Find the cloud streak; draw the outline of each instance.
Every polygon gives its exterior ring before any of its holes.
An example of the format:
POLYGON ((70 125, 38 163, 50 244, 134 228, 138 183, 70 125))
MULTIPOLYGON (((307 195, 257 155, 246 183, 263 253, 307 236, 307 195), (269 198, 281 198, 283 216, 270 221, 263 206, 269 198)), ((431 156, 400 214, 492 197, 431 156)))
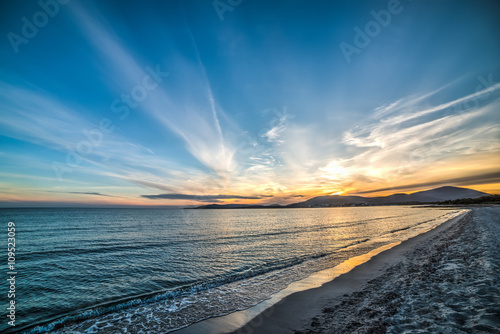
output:
POLYGON ((88 195, 96 196, 111 197, 121 197, 112 195, 104 194, 97 192, 83 192, 73 191, 69 192, 59 191, 48 191, 46 192, 58 193, 69 194, 88 195))
POLYGON ((475 185, 496 183, 500 183, 500 172, 496 172, 494 173, 490 173, 470 176, 458 178, 447 179, 443 179, 438 181, 418 183, 408 184, 384 188, 372 189, 373 190, 362 191, 356 192, 357 195, 366 194, 382 192, 387 191, 391 191, 421 189, 425 189, 436 186, 448 185, 461 186, 468 186, 475 185))
MULTIPOLYGON (((140 104, 139 108, 165 127, 165 130, 173 132, 185 141, 188 151, 203 164, 224 177, 233 169, 233 159, 234 149, 229 148, 225 143, 210 85, 197 50, 196 43, 186 25, 185 34, 191 37, 193 48, 192 52, 197 56, 198 66, 191 65, 184 54, 172 55, 166 66, 172 68, 174 73, 143 101, 140 104), (181 88, 185 88, 182 94, 175 93, 181 88), (186 94, 186 92, 196 92, 196 94, 186 94)), ((72 7, 74 16, 80 28, 89 41, 114 70, 116 81, 110 83, 110 87, 121 87, 125 91, 138 84, 146 74, 143 67, 139 65, 132 55, 104 25, 96 19, 97 15, 91 15, 88 8, 76 5, 72 7)))
POLYGON ((222 202, 219 200, 223 200, 246 199, 255 200, 272 197, 271 195, 251 196, 227 195, 200 195, 178 194, 159 194, 155 195, 141 195, 141 197, 157 200, 156 199, 182 200, 186 200, 202 202, 222 202))
MULTIPOLYGON (((406 181, 414 175, 419 175, 422 179, 424 170, 430 171, 438 165, 452 164, 451 160, 460 161, 458 166, 454 164, 452 173, 464 175, 450 180, 448 182, 471 182, 475 179, 480 183, 487 181, 473 177, 467 179, 466 174, 481 175, 499 161, 492 157, 490 165, 485 165, 483 170, 470 166, 477 155, 486 154, 494 157, 500 155, 500 128, 497 121, 497 111, 500 106, 499 92, 500 84, 494 84, 475 93, 435 106, 429 106, 427 99, 444 89, 444 87, 429 94, 425 94, 420 97, 409 99, 402 99, 376 109, 371 117, 362 125, 345 132, 343 136, 343 144, 361 149, 361 152, 345 159, 335 159, 322 169, 327 172, 327 176, 340 187, 350 188, 352 192, 362 194, 361 187, 366 187, 367 183, 392 184, 388 187, 381 187, 369 192, 405 189, 415 187, 406 181), (457 105, 478 105, 474 108, 457 111, 457 105), (402 182, 409 185, 398 185, 402 182)), ((414 185, 420 187, 443 184, 439 181, 414 185)), ((496 183, 497 179, 493 178, 486 182, 496 183)))

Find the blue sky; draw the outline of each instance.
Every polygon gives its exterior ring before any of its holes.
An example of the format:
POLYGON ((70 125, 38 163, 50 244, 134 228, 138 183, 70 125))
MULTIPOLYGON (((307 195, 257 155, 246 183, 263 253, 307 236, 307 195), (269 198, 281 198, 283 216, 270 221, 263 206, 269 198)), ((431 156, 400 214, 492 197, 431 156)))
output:
POLYGON ((0 200, 4 206, 59 205, 178 205, 230 202, 289 203, 319 194, 363 194, 369 196, 403 191, 409 192, 445 185, 464 186, 490 192, 500 192, 500 129, 499 125, 500 87, 499 4, 495 1, 272 1, 98 1, 30 1, 2 1, 0 28, 3 35, 0 57, 0 200))

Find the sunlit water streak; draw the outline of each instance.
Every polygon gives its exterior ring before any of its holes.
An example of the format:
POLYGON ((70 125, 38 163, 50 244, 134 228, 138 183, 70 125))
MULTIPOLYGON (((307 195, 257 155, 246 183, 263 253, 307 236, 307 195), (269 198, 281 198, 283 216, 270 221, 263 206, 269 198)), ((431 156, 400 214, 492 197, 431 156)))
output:
MULTIPOLYGON (((98 332, 106 328, 126 328, 130 332, 142 332, 136 325, 147 323, 150 330, 162 332, 181 327, 205 318, 228 313, 255 305, 294 281, 386 244, 406 239, 457 215, 460 210, 447 210, 395 206, 379 207, 286 209, 186 210, 144 209, 1 209, 0 214, 5 224, 9 221, 16 222, 16 265, 18 273, 16 283, 16 330, 39 332, 56 329, 64 324, 63 332, 70 329, 74 332, 98 332)), ((12 331, 4 320, 0 325, 0 331, 12 331)))

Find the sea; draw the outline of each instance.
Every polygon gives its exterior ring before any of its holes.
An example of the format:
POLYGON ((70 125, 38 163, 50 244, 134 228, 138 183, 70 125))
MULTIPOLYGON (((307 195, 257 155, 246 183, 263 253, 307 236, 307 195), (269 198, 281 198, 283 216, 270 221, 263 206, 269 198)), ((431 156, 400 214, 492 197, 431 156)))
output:
POLYGON ((204 209, 118 208, 114 209, 66 208, 32 208, 0 209, 0 216, 4 226, 4 236, 0 243, 3 248, 2 318, 0 328, 1 333, 101 333, 166 333, 205 319, 249 308, 265 300, 294 282, 385 245, 405 240, 430 229, 460 214, 463 210, 404 206, 376 206, 372 207, 358 207, 275 209, 204 209), (9 221, 15 223, 15 268, 8 268, 7 243, 9 221), (8 298, 9 284, 5 281, 11 269, 15 270, 15 298, 8 298), (8 324, 8 308, 11 300, 15 300, 15 327, 8 324))

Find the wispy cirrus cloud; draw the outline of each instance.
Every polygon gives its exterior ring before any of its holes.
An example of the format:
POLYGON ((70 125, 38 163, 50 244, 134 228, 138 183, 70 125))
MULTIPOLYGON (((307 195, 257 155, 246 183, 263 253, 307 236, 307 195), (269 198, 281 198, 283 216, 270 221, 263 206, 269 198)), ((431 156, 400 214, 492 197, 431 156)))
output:
POLYGON ((435 181, 419 183, 411 183, 397 186, 393 186, 384 188, 373 189, 364 191, 359 191, 355 194, 368 194, 389 191, 394 192, 392 191, 404 190, 409 191, 429 188, 445 184, 453 184, 459 186, 466 186, 486 184, 496 183, 500 183, 500 172, 495 172, 484 174, 474 175, 463 177, 447 179, 446 178, 435 181))
POLYGON ((287 108, 284 106, 282 111, 274 108, 269 110, 265 110, 264 112, 274 112, 274 117, 271 122, 271 127, 265 130, 261 136, 271 143, 280 144, 284 142, 283 136, 285 131, 286 131, 291 119, 295 117, 294 115, 287 113, 287 108))
MULTIPOLYGON (((64 174, 63 182, 57 180, 50 161, 38 160, 37 168, 46 171, 45 175, 51 175, 53 178, 32 175, 25 178, 33 180, 52 180, 53 185, 63 185, 67 183, 85 183, 81 178, 83 174, 92 177, 99 176, 121 180, 143 186, 171 191, 202 191, 204 185, 219 189, 223 186, 213 174, 191 167, 174 163, 168 156, 156 154, 143 145, 133 141, 132 137, 125 136, 119 131, 103 134, 98 143, 91 146, 91 151, 79 155, 77 147, 82 142, 89 143, 85 133, 95 129, 98 125, 83 115, 88 114, 80 105, 70 105, 46 92, 4 84, 0 97, 4 109, 8 110, 0 120, 0 125, 3 135, 60 152, 60 157, 53 161, 68 168, 68 172, 64 174), (66 160, 70 152, 73 152, 72 164, 68 166, 66 160), (74 165, 75 155, 83 162, 74 165)), ((4 159, 30 164, 30 158, 9 154, 4 159)), ((17 178, 24 178, 21 174, 17 178)))
MULTIPOLYGON (((234 167, 233 157, 234 151, 225 141, 222 126, 218 118, 216 104, 200 58, 198 56, 198 68, 178 54, 175 64, 181 67, 178 73, 184 73, 185 77, 177 77, 166 87, 160 87, 145 101, 138 107, 164 126, 164 131, 174 133, 184 140, 187 150, 209 170, 173 163, 169 156, 157 156, 152 150, 117 131, 105 135, 101 143, 93 147, 91 153, 78 156, 82 164, 68 166, 64 155, 56 162, 68 167, 65 179, 75 180, 74 175, 80 175, 111 177, 141 186, 172 191, 195 191, 200 192, 207 186, 219 190, 228 186, 228 180, 234 167), (167 89, 179 84, 197 93, 190 95, 175 95, 167 89)), ((8 111, 0 120, 0 126, 4 135, 67 154, 71 151, 75 151, 78 144, 86 139, 82 132, 96 128, 95 117, 85 117, 91 114, 80 105, 69 103, 39 89, 3 83, 1 98, 4 110, 8 111)), ((114 33, 106 28, 98 19, 101 15, 92 15, 88 12, 91 5, 84 8, 78 3, 70 8, 82 33, 106 62, 107 70, 113 70, 115 75, 104 77, 112 79, 106 83, 119 99, 121 92, 127 92, 143 80, 145 73, 144 66, 140 66, 133 55, 114 33)), ((52 169, 41 161, 40 168, 52 169)))
POLYGON ((63 191, 46 191, 48 192, 57 193, 68 194, 87 195, 97 196, 108 197, 121 197, 112 195, 104 194, 97 192, 88 192, 70 191, 67 192, 63 191))
MULTIPOLYGON (((266 201, 293 197, 297 191, 308 194, 337 192, 343 189, 354 192, 361 187, 383 191, 407 189, 440 183, 431 180, 416 184, 406 181, 419 171, 432 170, 432 166, 463 155, 462 169, 455 169, 448 181, 463 185, 470 180, 463 175, 466 171, 475 175, 491 175, 492 165, 472 166, 465 161, 479 154, 500 154, 500 131, 496 121, 496 112, 500 105, 497 94, 498 84, 487 89, 435 106, 430 105, 425 99, 434 94, 427 94, 411 99, 403 99, 374 110, 373 115, 361 124, 344 133, 341 145, 359 148, 355 153, 337 159, 324 154, 325 135, 309 124, 295 124, 282 117, 274 121, 264 134, 274 131, 278 136, 267 145, 256 142, 246 160, 247 164, 240 163, 240 168, 229 173, 230 183, 222 179, 218 175, 187 166, 177 165, 164 156, 157 155, 149 149, 118 133, 107 134, 104 142, 85 158, 86 164, 78 167, 78 172, 112 178, 139 186, 168 192, 168 194, 137 196, 147 199, 157 199, 214 202, 235 199, 261 200, 266 201), (486 97, 477 108, 472 108, 455 113, 456 106, 476 99, 486 97), (189 194, 203 194, 208 191, 223 193, 229 191, 236 195, 184 195, 189 194), (260 196, 243 196, 251 191, 264 194, 260 196)), ((64 152, 82 138, 81 130, 94 126, 78 113, 78 106, 67 106, 55 98, 27 90, 9 86, 7 93, 16 97, 16 104, 10 106, 12 112, 6 115, 0 122, 14 137, 64 152)), ((107 196, 101 192, 72 191, 70 194, 107 196)), ((487 182, 482 179, 476 182, 487 182)))
POLYGON ((46 92, 20 87, 6 83, 0 83, 1 90, 0 99, 2 103, 2 107, 5 111, 0 120, 0 126, 3 134, 21 140, 27 141, 35 144, 49 147, 55 149, 63 148, 82 136, 82 130, 91 128, 92 124, 89 122, 78 113, 78 106, 70 106, 66 105, 57 98, 46 92), (78 131, 73 131, 76 123, 78 126, 78 131))
MULTIPOLYGON (((217 115, 218 111, 212 91, 197 49, 196 43, 186 24, 184 28, 186 37, 190 38, 192 42, 192 52, 197 60, 196 65, 187 60, 185 55, 180 54, 172 55, 167 64, 163 61, 164 71, 174 72, 142 102, 138 108, 163 125, 167 131, 171 131, 184 140, 188 151, 203 164, 224 177, 234 168, 233 155, 234 151, 224 139, 223 131, 217 115), (182 94, 177 93, 182 90, 182 94)), ((144 69, 148 64, 140 65, 133 55, 103 23, 96 19, 97 15, 91 15, 89 6, 76 5, 71 8, 76 22, 87 39, 114 70, 115 76, 109 84, 112 88, 117 86, 126 91, 141 82, 146 74, 144 69)))
POLYGON ((272 195, 249 196, 231 195, 200 195, 178 194, 158 194, 156 195, 141 195, 141 197, 152 199, 160 199, 183 200, 187 200, 201 202, 222 202, 219 200, 247 199, 254 200, 266 198, 273 197, 272 195))
MULTIPOLYGON (((339 187, 349 188, 353 191, 363 183, 365 187, 370 183, 392 185, 388 187, 378 187, 378 191, 416 188, 408 181, 415 174, 427 170, 431 171, 436 166, 440 166, 453 159, 454 163, 462 157, 460 168, 450 168, 450 173, 457 177, 447 179, 451 182, 463 184, 475 178, 467 179, 466 174, 486 175, 496 164, 500 155, 500 128, 498 124, 498 109, 500 105, 499 92, 500 84, 495 84, 476 92, 436 106, 429 105, 428 98, 443 90, 443 88, 416 98, 402 99, 374 110, 373 115, 359 126, 345 132, 343 136, 343 144, 361 149, 360 153, 344 159, 335 159, 322 169, 327 172, 325 176, 335 180, 339 187), (491 155, 491 163, 481 167, 475 166, 472 171, 470 165, 476 155, 491 155), (473 108, 461 108, 462 105, 478 105, 473 108), (408 182, 406 186, 400 185, 401 181, 408 182)), ((436 185, 448 181, 432 181, 419 184, 417 186, 436 185)))

